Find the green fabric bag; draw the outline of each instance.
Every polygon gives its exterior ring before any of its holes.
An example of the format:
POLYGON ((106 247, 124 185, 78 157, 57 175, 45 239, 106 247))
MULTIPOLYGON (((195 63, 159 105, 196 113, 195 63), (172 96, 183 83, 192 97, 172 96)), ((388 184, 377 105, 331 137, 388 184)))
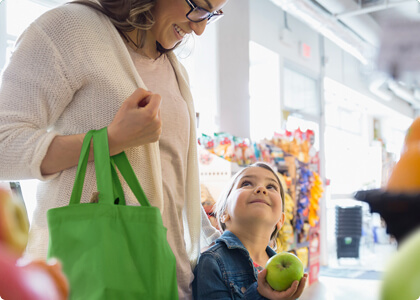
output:
POLYGON ((84 139, 71 198, 68 206, 50 209, 47 213, 50 238, 47 257, 57 257, 62 263, 63 271, 67 275, 70 285, 70 299, 92 300, 97 299, 142 299, 153 300, 178 299, 175 257, 166 239, 166 229, 163 225, 159 209, 150 205, 124 152, 110 158, 107 136, 107 127, 100 130, 89 131, 84 139), (95 166, 99 196, 98 203, 80 203, 90 148, 91 138, 93 138, 95 166), (123 192, 115 168, 116 166, 142 206, 126 206, 123 192))

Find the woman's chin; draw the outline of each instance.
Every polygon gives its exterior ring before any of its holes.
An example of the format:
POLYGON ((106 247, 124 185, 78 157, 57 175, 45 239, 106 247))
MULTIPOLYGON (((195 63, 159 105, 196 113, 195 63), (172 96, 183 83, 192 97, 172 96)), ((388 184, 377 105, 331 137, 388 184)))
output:
POLYGON ((182 42, 182 39, 181 41, 177 40, 176 41, 170 42, 168 41, 163 43, 159 42, 160 46, 164 49, 168 51, 172 50, 182 42))

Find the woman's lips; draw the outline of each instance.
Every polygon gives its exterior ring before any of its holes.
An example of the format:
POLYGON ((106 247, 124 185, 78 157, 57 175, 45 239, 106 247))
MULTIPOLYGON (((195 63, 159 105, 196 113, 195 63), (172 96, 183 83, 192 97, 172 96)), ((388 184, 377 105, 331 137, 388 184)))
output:
POLYGON ((181 29, 178 25, 174 24, 174 26, 173 24, 174 30, 179 40, 183 39, 183 38, 187 33, 181 29))

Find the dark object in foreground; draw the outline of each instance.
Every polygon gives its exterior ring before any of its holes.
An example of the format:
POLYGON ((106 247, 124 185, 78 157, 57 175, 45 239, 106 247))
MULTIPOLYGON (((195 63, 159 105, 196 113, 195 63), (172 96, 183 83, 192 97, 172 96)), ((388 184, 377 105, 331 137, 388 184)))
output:
POLYGON ((378 212, 385 221, 387 225, 387 232, 395 237, 398 243, 399 243, 410 233, 415 229, 420 226, 420 193, 413 194, 399 193, 394 193, 388 192, 382 189, 375 189, 371 190, 359 191, 355 193, 354 198, 358 200, 366 202, 370 205, 371 212, 378 212))

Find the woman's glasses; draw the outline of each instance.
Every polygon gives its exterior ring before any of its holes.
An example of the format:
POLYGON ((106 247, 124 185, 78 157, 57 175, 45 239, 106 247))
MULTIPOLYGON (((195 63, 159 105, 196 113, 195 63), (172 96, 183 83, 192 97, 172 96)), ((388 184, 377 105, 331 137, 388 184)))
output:
POLYGON ((215 21, 219 19, 223 16, 223 12, 224 11, 220 10, 213 12, 211 12, 201 7, 196 5, 192 0, 186 0, 186 1, 191 8, 191 9, 186 15, 186 16, 190 21, 198 23, 203 21, 207 19, 207 24, 213 23, 215 21))

